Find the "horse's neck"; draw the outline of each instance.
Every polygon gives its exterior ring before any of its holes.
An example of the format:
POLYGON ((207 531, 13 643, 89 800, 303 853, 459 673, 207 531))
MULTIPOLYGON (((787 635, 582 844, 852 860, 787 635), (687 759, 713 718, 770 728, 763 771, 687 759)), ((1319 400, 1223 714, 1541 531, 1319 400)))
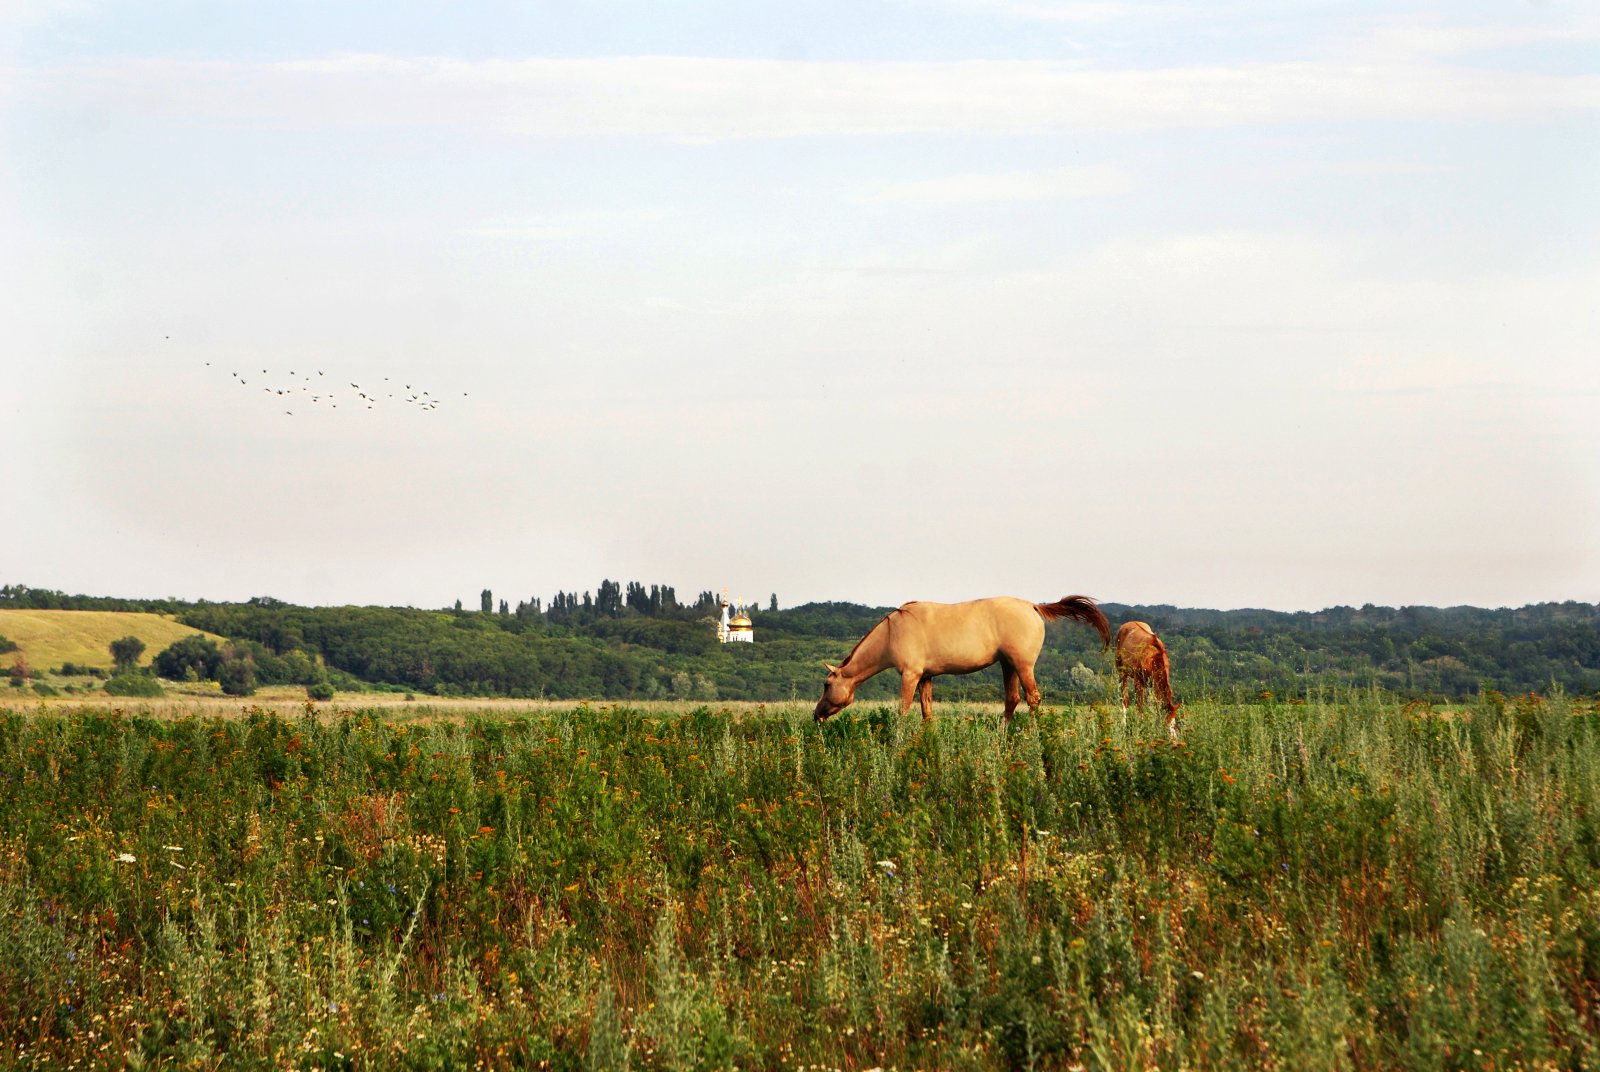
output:
POLYGON ((861 640, 841 668, 849 678, 857 682, 863 681, 888 668, 893 663, 889 656, 889 620, 887 616, 861 640))

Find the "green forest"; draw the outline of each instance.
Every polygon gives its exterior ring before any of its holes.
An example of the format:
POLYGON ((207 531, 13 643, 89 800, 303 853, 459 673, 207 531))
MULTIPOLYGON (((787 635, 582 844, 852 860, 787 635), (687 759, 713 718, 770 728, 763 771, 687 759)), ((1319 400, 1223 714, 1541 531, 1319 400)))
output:
MULTIPOLYGON (((21 585, 0 586, 0 608, 153 611, 231 640, 226 653, 179 645, 156 655, 156 668, 164 677, 250 673, 259 684, 331 684, 343 690, 392 690, 436 695, 566 699, 798 700, 816 695, 824 661, 836 661, 891 608, 837 602, 751 608, 756 643, 723 645, 715 641, 716 600, 709 590, 682 604, 670 586, 604 581, 596 591, 509 602, 484 589, 473 605, 431 610, 406 607, 311 607, 262 596, 240 603, 86 596, 21 585)), ((1483 693, 1600 693, 1600 606, 1580 602, 1548 603, 1513 609, 1341 606, 1314 612, 1197 609, 1105 603, 1101 605, 1114 625, 1133 618, 1149 622, 1166 641, 1172 657, 1174 689, 1180 700, 1301 697, 1337 689, 1380 689, 1406 698, 1455 700, 1483 693)), ((1111 660, 1090 631, 1069 623, 1051 624, 1037 672, 1048 699, 1080 702, 1107 695, 1113 679, 1111 660)), ((935 697, 952 700, 998 698, 999 673, 938 680, 935 697)), ((886 699, 898 686, 887 673, 862 688, 861 699, 886 699)))

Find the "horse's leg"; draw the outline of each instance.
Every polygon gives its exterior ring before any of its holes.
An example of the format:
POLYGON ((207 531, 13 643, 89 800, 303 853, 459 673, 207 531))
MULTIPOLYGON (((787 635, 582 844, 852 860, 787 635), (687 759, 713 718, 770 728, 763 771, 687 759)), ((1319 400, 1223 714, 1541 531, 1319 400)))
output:
POLYGON ((1123 714, 1126 715, 1129 703, 1129 696, 1131 681, 1130 675, 1125 672, 1119 672, 1119 687, 1121 706, 1123 714))
POLYGON ((918 672, 910 669, 902 670, 900 716, 906 715, 915 701, 922 675, 918 672))
POLYGON ((931 674, 920 679, 919 696, 923 719, 927 721, 931 719, 932 691, 931 674))
POLYGON ((1004 715, 1005 722, 1009 725, 1020 702, 1019 673, 1009 662, 1002 662, 1004 681, 1005 704, 1004 715))
POLYGON ((1041 695, 1033 671, 1033 663, 1019 661, 1016 665, 1016 669, 1021 681, 1021 685, 1031 713, 1036 713, 1041 701, 1041 695))

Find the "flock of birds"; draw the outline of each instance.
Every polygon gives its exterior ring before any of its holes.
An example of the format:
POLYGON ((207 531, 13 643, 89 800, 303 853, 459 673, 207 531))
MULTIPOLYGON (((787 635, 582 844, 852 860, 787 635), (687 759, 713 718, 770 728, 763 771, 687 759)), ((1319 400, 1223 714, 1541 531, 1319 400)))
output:
MULTIPOLYGON (((408 383, 397 383, 383 376, 381 385, 365 385, 351 381, 346 388, 341 382, 327 377, 325 370, 288 371, 286 381, 281 372, 275 380, 263 382, 263 378, 272 375, 270 369, 262 368, 259 377, 252 370, 232 371, 231 376, 236 383, 248 390, 253 384, 266 393, 290 406, 307 404, 338 410, 342 401, 347 409, 371 409, 396 400, 425 412, 436 410, 443 402, 442 397, 408 383)), ((287 407, 283 413, 292 417, 296 410, 287 407)), ((462 392, 462 398, 468 397, 468 392, 462 392)))

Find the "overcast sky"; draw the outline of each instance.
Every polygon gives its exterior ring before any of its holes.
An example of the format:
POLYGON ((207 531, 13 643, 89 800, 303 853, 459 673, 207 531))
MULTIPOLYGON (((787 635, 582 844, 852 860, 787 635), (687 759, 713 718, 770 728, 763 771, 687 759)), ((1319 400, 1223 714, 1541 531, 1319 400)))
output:
POLYGON ((1505 605, 1600 597, 1600 25, 1589 3, 1172 4, 1046 0, 795 0, 789 3, 134 3, 10 0, 0 13, 0 581, 110 595, 442 606, 489 589, 510 601, 633 579, 784 603, 1089 594, 1116 602, 1310 609, 1339 604, 1505 605))

